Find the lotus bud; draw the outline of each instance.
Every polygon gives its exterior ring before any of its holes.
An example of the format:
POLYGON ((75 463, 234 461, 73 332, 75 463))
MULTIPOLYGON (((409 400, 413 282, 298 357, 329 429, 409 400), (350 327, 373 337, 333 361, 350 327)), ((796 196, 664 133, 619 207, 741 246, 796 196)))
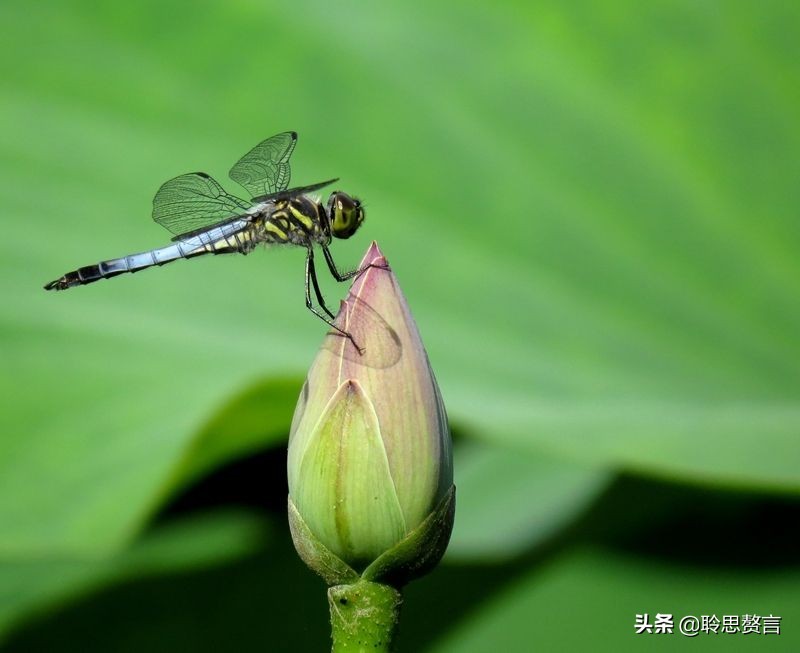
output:
POLYGON ((359 578, 399 586, 435 566, 445 551, 452 528, 455 508, 450 434, 444 406, 416 325, 395 276, 374 242, 361 263, 362 271, 355 280, 337 318, 337 325, 352 336, 352 340, 332 331, 327 336, 311 368, 297 404, 290 435, 288 456, 289 518, 295 545, 303 560, 330 584, 352 583, 359 578))

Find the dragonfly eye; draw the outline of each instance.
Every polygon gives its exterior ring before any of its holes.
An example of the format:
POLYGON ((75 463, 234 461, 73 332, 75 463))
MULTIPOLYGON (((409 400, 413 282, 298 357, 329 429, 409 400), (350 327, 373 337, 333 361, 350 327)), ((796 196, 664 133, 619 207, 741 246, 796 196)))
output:
POLYGON ((338 238, 346 239, 353 235, 363 221, 365 216, 364 210, 359 200, 341 192, 336 192, 331 195, 329 202, 329 214, 331 221, 331 225, 332 235, 338 238))

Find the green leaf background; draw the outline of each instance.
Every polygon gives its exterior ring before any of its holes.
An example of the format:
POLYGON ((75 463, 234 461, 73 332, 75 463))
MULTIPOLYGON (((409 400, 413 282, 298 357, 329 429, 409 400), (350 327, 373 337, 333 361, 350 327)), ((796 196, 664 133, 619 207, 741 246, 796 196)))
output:
MULTIPOLYGON (((333 250, 342 267, 355 265, 372 238, 380 244, 404 287, 436 372, 456 434, 457 525, 443 567, 408 589, 400 650, 625 650, 679 646, 680 635, 634 636, 634 613, 783 615, 785 632, 780 637, 701 635, 687 644, 703 650, 798 646, 800 564, 793 530, 800 516, 800 219, 800 10, 786 2, 512 2, 495 5, 461 3, 53 2, 5 1, 0 6, 0 200, 4 236, 0 242, 0 623, 8 650, 213 650, 235 641, 239 650, 325 650, 324 588, 295 560, 287 539, 282 452, 297 392, 325 328, 302 307, 302 252, 276 249, 243 257, 208 257, 53 295, 40 286, 71 268, 164 244, 168 235, 149 220, 151 196, 166 178, 201 169, 222 180, 231 164, 259 140, 288 128, 300 132, 292 179, 300 185, 339 175, 341 188, 365 199, 368 216, 362 231, 333 250)), ((333 305, 345 290, 331 282, 324 288, 333 305)))

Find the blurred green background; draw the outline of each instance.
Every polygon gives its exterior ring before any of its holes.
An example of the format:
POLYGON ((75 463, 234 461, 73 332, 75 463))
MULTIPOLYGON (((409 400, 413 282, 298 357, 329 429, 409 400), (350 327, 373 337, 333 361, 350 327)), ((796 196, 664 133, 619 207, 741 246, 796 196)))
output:
MULTIPOLYGON (((800 444, 800 220, 800 8, 789 2, 634 1, 469 3, 187 2, 5 2, 0 5, 0 163, 2 335, 0 460, 0 638, 8 651, 320 651, 328 648, 324 586, 295 558, 285 525, 285 442, 296 393, 326 329, 303 308, 303 253, 278 249, 242 257, 208 257, 57 294, 42 292, 42 284, 77 266, 165 244, 169 235, 149 219, 152 196, 164 179, 201 169, 224 181, 229 166, 261 139, 289 128, 301 134, 293 159, 293 182, 303 185, 333 176, 367 203, 367 223, 354 239, 334 244, 340 266, 354 266, 372 239, 378 240, 401 281, 437 373, 456 437, 457 521, 450 552, 435 574, 409 587, 399 643, 401 651, 660 650, 800 650, 800 444), (782 635, 633 635, 636 613, 687 615, 779 615, 782 635)), ((346 288, 326 282, 326 293, 333 306, 346 288)))

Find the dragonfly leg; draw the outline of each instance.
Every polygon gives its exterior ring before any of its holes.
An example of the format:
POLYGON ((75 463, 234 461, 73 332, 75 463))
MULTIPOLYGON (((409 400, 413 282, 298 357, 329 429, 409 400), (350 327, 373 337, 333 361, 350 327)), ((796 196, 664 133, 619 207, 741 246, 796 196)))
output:
POLYGON ((329 249, 326 245, 321 245, 327 264, 332 275, 339 283, 350 279, 373 267, 381 269, 388 269, 387 266, 381 265, 369 264, 363 267, 343 273, 339 271, 334 261, 329 249))
POLYGON ((319 288, 314 262, 313 249, 309 247, 307 251, 305 277, 305 298, 306 306, 309 310, 344 337, 348 338, 361 355, 364 351, 355 341, 350 333, 342 329, 333 322, 334 316, 325 304, 319 288), (312 285, 320 307, 325 311, 326 315, 317 310, 314 306, 311 297, 311 291, 312 285))
POLYGON ((319 286, 314 263, 313 249, 309 248, 307 251, 306 268, 306 297, 307 307, 311 301, 308 282, 310 278, 319 307, 332 319, 336 319, 334 315, 328 308, 323 297, 319 286))

